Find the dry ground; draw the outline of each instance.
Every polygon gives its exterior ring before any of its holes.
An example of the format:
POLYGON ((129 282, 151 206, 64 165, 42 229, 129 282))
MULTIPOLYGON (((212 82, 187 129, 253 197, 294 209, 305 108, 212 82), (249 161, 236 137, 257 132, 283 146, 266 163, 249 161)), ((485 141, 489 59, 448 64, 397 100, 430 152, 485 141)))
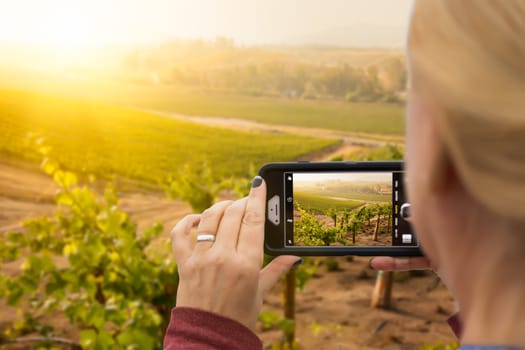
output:
MULTIPOLYGON (((306 285, 304 291, 297 293, 296 307, 297 327, 296 335, 302 349, 411 349, 418 348, 423 344, 450 343, 456 340, 445 321, 453 310, 452 301, 449 293, 441 283, 433 290, 435 277, 431 271, 420 277, 410 277, 408 273, 397 274, 393 289, 393 306, 390 310, 374 309, 370 308, 370 302, 375 280, 376 273, 368 268, 368 258, 355 258, 352 262, 341 256, 336 259, 339 264, 339 271, 329 272, 325 266, 319 266, 318 276, 311 279, 306 285)), ((267 298, 263 310, 279 310, 282 299, 278 285, 267 298)), ((279 340, 281 336, 277 330, 263 332, 259 329, 259 334, 266 344, 279 340)))

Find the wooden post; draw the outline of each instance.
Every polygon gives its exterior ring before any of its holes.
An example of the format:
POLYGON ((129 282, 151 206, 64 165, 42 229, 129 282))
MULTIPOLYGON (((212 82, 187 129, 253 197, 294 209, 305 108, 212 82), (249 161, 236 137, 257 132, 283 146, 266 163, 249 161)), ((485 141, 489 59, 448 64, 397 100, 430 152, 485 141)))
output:
MULTIPOLYGON (((296 280, 295 269, 291 269, 285 276, 285 287, 283 292, 284 310, 284 317, 295 322, 295 301, 296 284, 296 280)), ((295 324, 294 322, 294 326, 285 334, 287 342, 292 348, 295 338, 295 324)))
POLYGON ((381 215, 378 208, 378 211, 376 224, 373 235, 373 240, 376 241, 378 240, 378 234, 380 225, 381 215))
POLYGON ((378 271, 378 272, 374 289, 372 296, 371 305, 372 308, 383 308, 387 309, 391 307, 392 296, 393 276, 393 272, 388 272, 378 271))

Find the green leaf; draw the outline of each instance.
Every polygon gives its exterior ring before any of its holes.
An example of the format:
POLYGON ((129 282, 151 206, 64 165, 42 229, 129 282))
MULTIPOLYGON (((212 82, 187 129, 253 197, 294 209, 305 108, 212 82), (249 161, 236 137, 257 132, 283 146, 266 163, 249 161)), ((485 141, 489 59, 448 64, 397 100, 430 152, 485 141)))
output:
POLYGON ((286 334, 291 334, 293 333, 295 328, 295 324, 294 320, 285 318, 284 318, 279 322, 278 327, 286 334))
POLYGON ((106 322, 105 315, 105 311, 103 307, 101 305, 97 304, 93 304, 88 312, 86 319, 86 323, 98 329, 102 329, 106 322))
POLYGON ((78 251, 78 246, 76 242, 72 242, 65 245, 64 244, 63 251, 63 255, 67 257, 71 255, 76 254, 78 251))
POLYGON ((104 194, 105 199, 108 207, 114 206, 118 204, 118 199, 114 186, 108 185, 105 187, 104 194))
POLYGON ((97 334, 94 330, 88 329, 90 330, 84 330, 80 332, 80 342, 81 346, 85 349, 93 349, 96 343, 97 338, 97 334))
POLYGON ((269 330, 277 326, 281 320, 282 319, 281 315, 277 312, 273 311, 264 311, 266 312, 261 312, 258 317, 258 319, 261 323, 263 330, 269 330))
POLYGON ((65 172, 63 178, 62 182, 64 186, 64 187, 69 188, 77 184, 77 180, 78 182, 76 175, 70 172, 65 172))
POLYGON ((17 284, 13 283, 11 283, 8 290, 7 295, 7 303, 12 306, 18 306, 22 297, 24 293, 23 289, 17 284))
POLYGON ((76 175, 70 172, 68 172, 60 170, 56 170, 53 174, 53 178, 55 182, 65 189, 69 189, 75 185, 77 184, 77 179, 76 175))
POLYGON ((138 329, 130 328, 118 335, 117 340, 120 345, 124 348, 129 349, 153 349, 155 345, 158 341, 156 337, 146 333, 138 329))
POLYGON ((42 162, 41 165, 42 170, 47 174, 49 175, 53 175, 58 169, 58 164, 55 162, 46 157, 42 162))
POLYGON ((115 342, 112 336, 109 332, 102 330, 100 330, 99 333, 96 338, 96 344, 95 349, 106 350, 106 349, 110 349, 115 343, 115 342))
POLYGON ((66 206, 70 206, 73 204, 73 200, 71 194, 69 193, 58 190, 55 196, 55 200, 57 204, 66 206))

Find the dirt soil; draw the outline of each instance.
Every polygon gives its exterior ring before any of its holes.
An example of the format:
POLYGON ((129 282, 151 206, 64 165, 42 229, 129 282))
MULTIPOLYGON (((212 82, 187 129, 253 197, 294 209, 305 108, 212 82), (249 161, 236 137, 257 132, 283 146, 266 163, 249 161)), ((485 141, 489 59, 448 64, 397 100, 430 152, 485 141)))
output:
MULTIPOLYGON (((296 336, 301 349, 418 349, 424 344, 451 343, 455 341, 455 337, 445 321, 453 311, 453 304, 451 296, 442 283, 438 283, 435 274, 427 271, 421 276, 415 277, 407 273, 395 273, 394 280, 392 304, 390 309, 371 309, 370 303, 377 273, 368 267, 369 258, 355 257, 352 262, 343 257, 334 258, 340 267, 335 271, 328 271, 326 264, 320 266, 315 277, 308 282, 302 292, 298 292, 296 298, 296 311, 297 325, 296 336)), ((280 311, 282 299, 281 286, 277 286, 265 300, 263 311, 280 311)), ((279 330, 262 331, 259 324, 258 334, 267 345, 281 340, 282 336, 279 330)))

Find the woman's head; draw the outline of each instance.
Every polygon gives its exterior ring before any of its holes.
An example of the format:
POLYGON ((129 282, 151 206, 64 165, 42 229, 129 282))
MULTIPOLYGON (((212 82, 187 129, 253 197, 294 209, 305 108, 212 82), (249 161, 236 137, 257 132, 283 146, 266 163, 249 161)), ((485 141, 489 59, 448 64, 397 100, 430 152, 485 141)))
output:
MULTIPOLYGON (((413 89, 431 101, 439 110, 436 114, 436 123, 443 140, 443 149, 451 159, 465 185, 474 196, 492 210, 517 218, 525 219, 525 1, 459 1, 453 0, 427 1, 416 1, 410 30, 408 51, 413 89)), ((426 118, 425 114, 413 118, 426 118)))
POLYGON ((516 0, 496 1, 419 0, 415 3, 408 40, 408 55, 410 83, 407 140, 408 146, 407 160, 410 198, 413 202, 415 217, 418 213, 425 214, 424 200, 429 196, 445 190, 451 177, 457 180, 474 201, 493 213, 514 222, 525 222, 525 2, 516 0))

